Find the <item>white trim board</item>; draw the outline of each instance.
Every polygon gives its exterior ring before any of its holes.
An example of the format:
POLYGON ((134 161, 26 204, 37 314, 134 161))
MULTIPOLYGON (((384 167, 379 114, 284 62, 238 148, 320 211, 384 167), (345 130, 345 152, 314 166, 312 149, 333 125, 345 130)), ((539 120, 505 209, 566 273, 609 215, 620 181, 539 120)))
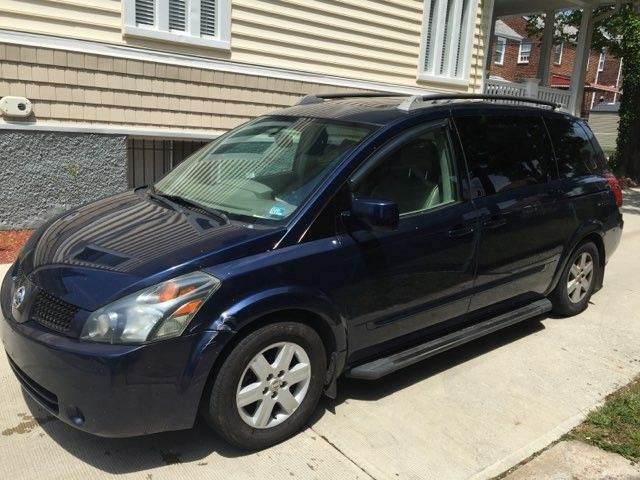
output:
POLYGON ((134 136, 139 137, 204 140, 212 140, 217 138, 225 132, 216 130, 208 131, 181 130, 171 129, 163 129, 139 127, 123 127, 115 125, 107 125, 83 123, 63 123, 49 124, 45 122, 15 122, 0 120, 0 130, 31 131, 45 131, 65 133, 73 133, 121 135, 134 136))
POLYGON ((440 93, 423 88, 369 81, 283 69, 272 67, 266 67, 189 55, 136 48, 123 45, 108 44, 83 40, 65 38, 4 30, 0 29, 0 43, 4 43, 85 53, 134 60, 168 64, 187 67, 249 75, 321 84, 342 87, 412 95, 419 94, 440 93))

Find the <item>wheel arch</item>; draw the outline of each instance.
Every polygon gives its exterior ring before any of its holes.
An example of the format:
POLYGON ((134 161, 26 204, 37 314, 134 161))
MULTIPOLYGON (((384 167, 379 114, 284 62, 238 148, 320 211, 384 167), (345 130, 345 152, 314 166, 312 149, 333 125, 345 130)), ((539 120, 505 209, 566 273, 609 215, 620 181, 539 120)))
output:
POLYGON ((307 325, 316 331, 322 340, 327 357, 328 366, 326 385, 326 391, 335 390, 335 380, 343 369, 347 346, 346 321, 328 298, 320 293, 304 289, 280 288, 250 296, 229 308, 213 323, 213 329, 232 331, 232 335, 222 348, 211 365, 207 382, 202 394, 201 403, 205 397, 230 351, 245 337, 252 332, 267 325, 284 321, 296 321, 307 325))
POLYGON ((573 253, 580 246, 589 241, 595 244, 599 254, 600 275, 598 275, 597 282, 595 286, 595 291, 602 288, 604 270, 606 262, 606 251, 603 237, 604 233, 603 225, 598 222, 592 222, 579 229, 565 248, 560 262, 556 270, 552 284, 549 289, 549 292, 553 291, 557 285, 563 272, 573 253))

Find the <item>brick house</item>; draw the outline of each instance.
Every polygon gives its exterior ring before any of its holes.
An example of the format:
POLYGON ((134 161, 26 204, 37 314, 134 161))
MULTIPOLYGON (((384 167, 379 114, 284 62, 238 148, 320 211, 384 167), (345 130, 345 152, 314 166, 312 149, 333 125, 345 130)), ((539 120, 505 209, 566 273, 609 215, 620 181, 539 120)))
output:
MULTIPOLYGON (((531 38, 527 36, 525 16, 504 16, 497 21, 493 43, 493 60, 490 67, 490 76, 512 82, 522 82, 528 79, 538 78, 542 47, 540 38, 531 38)), ((584 102, 582 109, 583 115, 587 115, 593 106, 601 101, 612 103, 617 101, 621 87, 621 60, 603 51, 590 50, 586 69, 584 102)), ((550 65, 550 86, 556 88, 569 88, 577 51, 576 43, 564 42, 553 46, 550 65)))

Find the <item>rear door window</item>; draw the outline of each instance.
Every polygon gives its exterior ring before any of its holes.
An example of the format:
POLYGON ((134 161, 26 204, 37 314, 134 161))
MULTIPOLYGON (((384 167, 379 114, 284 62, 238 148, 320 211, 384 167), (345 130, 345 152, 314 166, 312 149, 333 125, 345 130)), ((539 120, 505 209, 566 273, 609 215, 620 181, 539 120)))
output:
POLYGON ((551 171, 552 165, 551 149, 542 119, 536 116, 483 115, 459 117, 456 121, 469 170, 473 196, 484 196, 522 187, 544 183, 553 177, 555 172, 551 171))
POLYGON ((561 117, 545 118, 553 142, 560 178, 573 178, 600 173, 606 165, 602 151, 596 148, 595 140, 590 130, 582 126, 579 121, 561 117))

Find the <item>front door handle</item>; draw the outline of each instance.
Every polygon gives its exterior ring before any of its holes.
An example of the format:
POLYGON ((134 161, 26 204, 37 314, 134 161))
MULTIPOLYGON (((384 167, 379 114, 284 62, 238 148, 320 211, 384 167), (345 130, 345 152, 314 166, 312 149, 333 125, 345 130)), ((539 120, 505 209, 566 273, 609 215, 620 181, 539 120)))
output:
POLYGON ((449 236, 452 238, 459 238, 471 234, 475 231, 474 227, 469 225, 459 225, 455 227, 454 227, 450 230, 449 231, 449 236))
POLYGON ((486 228, 493 229, 498 228, 504 226, 507 222, 505 218, 503 217, 498 217, 496 218, 492 218, 483 222, 483 226, 486 228))

